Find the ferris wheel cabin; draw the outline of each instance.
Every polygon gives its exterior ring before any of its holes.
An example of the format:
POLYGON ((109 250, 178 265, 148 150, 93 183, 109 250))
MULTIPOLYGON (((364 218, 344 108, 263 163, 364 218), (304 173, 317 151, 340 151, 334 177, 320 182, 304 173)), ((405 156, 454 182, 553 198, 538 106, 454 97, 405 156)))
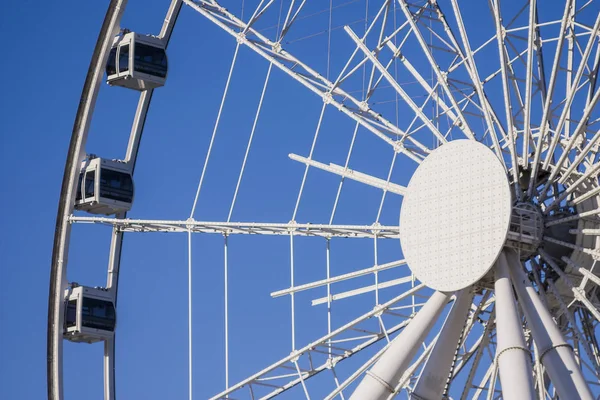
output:
POLYGON ((129 166, 123 162, 98 158, 94 158, 89 161, 80 173, 79 184, 76 195, 75 209, 95 214, 110 215, 131 210, 134 194, 134 186, 131 172, 129 166))
POLYGON ((164 42, 156 37, 141 35, 134 32, 129 32, 116 37, 110 52, 106 68, 107 76, 107 83, 112 86, 120 86, 141 91, 164 86, 167 75, 168 65, 164 42))
POLYGON ((75 286, 75 287, 67 289, 65 301, 65 312, 64 329, 63 334, 65 339, 75 342, 79 342, 92 343, 109 339, 113 337, 116 324, 116 313, 113 299, 110 293, 106 289, 94 288, 82 286, 75 286))

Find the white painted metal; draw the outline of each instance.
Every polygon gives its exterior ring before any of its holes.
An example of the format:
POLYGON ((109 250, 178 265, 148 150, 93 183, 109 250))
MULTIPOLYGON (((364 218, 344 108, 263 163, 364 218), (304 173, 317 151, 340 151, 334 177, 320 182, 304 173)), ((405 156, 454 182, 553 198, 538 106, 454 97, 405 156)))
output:
POLYGON ((540 359, 560 397, 565 398, 576 397, 583 400, 592 400, 593 396, 574 357, 571 345, 567 344, 551 315, 541 302, 535 290, 531 285, 523 270, 518 258, 514 252, 506 252, 511 277, 527 322, 540 353, 540 359))
POLYGON ((499 368, 503 400, 522 400, 535 398, 535 392, 533 388, 532 371, 530 351, 525 341, 522 328, 523 324, 518 312, 513 293, 506 256, 503 251, 499 257, 495 269, 496 279, 495 283, 497 339, 496 358, 499 368))
POLYGON ((294 154, 289 154, 289 158, 295 161, 298 161, 325 171, 331 172, 342 177, 350 179, 397 194, 402 195, 406 192, 406 188, 400 185, 388 182, 382 179, 378 178, 331 163, 328 165, 294 154))
POLYGON ((76 223, 99 223, 114 226, 124 232, 174 232, 185 233, 189 228, 192 232, 201 233, 238 234, 279 235, 287 236, 291 232, 296 236, 310 236, 330 238, 334 237, 355 238, 371 238, 375 235, 381 238, 399 238, 398 226, 366 225, 347 225, 299 223, 294 222, 286 223, 225 222, 209 222, 190 220, 175 221, 171 220, 152 220, 120 219, 100 217, 88 217, 70 216, 69 221, 76 223))
POLYGON ((511 212, 511 197, 509 185, 504 170, 492 151, 478 142, 469 140, 456 140, 443 145, 430 154, 417 169, 410 181, 402 205, 400 217, 400 231, 402 250, 411 269, 418 279, 436 290, 451 291, 462 289, 473 284, 483 277, 492 267, 504 245, 509 227, 511 212), (472 168, 473 162, 478 168, 472 168))
POLYGON ((322 280, 309 283, 270 293, 272 297, 278 297, 293 292, 297 292, 314 288, 334 283, 348 280, 354 278, 404 265, 407 263, 404 259, 380 265, 376 265, 372 267, 329 278, 322 280))
POLYGON ((449 295, 436 291, 432 295, 406 328, 394 339, 389 347, 373 367, 365 376, 350 398, 352 400, 382 400, 387 398, 389 394, 395 392, 394 388, 416 353, 419 347, 433 326, 449 299, 449 295))
POLYGON ((466 321, 473 297, 472 288, 467 288, 456 292, 456 297, 449 313, 443 325, 440 330, 439 336, 424 366, 416 386, 413 391, 413 395, 417 395, 417 399, 439 399, 443 397, 445 387, 450 376, 452 363, 459 344, 460 338, 466 326, 466 321))

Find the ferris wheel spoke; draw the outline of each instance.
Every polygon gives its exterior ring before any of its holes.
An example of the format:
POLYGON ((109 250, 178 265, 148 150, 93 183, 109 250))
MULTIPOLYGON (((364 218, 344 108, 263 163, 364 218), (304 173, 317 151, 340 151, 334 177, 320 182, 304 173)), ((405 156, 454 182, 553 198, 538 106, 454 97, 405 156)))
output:
POLYGON ((381 115, 372 109, 364 102, 359 100, 339 87, 335 87, 333 83, 283 49, 279 42, 273 42, 257 31, 245 23, 223 8, 206 7, 205 3, 199 3, 195 0, 182 0, 187 4, 238 40, 238 42, 244 44, 314 93, 320 96, 326 104, 330 104, 351 118, 397 150, 404 153, 416 162, 420 162, 421 158, 406 147, 396 142, 378 128, 376 124, 382 124, 388 131, 405 138, 405 133, 381 115), (240 32, 229 25, 228 21, 245 32, 240 32), (353 104, 356 109, 352 110, 347 102, 353 104))
POLYGON ((475 139, 473 134, 468 126, 463 124, 460 120, 465 120, 463 112, 463 108, 459 106, 460 101, 453 100, 456 104, 456 113, 449 107, 437 93, 437 83, 436 87, 432 88, 414 66, 410 62, 393 43, 387 41, 387 45, 394 55, 394 59, 398 59, 402 64, 417 81, 426 92, 431 99, 442 108, 444 114, 448 116, 452 121, 453 125, 457 125, 468 138, 475 139))
MULTIPOLYGON (((593 31, 589 39, 573 81, 573 82, 568 91, 560 118, 556 128, 557 135, 551 144, 550 150, 553 151, 558 141, 557 138, 565 125, 566 121, 570 120, 571 109, 576 95, 581 89, 579 85, 584 72, 587 68, 587 62, 591 53, 593 46, 596 42, 596 38, 600 27, 600 15, 594 24, 593 31)), ((585 117, 586 110, 589 108, 593 108, 598 100, 588 96, 588 100, 584 112, 584 118, 585 120, 589 119, 589 115, 585 117)), ((586 127, 585 125, 580 124, 572 136, 577 136, 582 131, 584 132, 586 127)), ((565 137, 569 138, 571 134, 567 126, 565 133, 565 137)))
MULTIPOLYGON (((537 143, 537 151, 535 152, 530 183, 528 189, 528 196, 532 195, 535 188, 537 173, 539 166, 544 141, 549 131, 549 125, 551 121, 551 107, 554 97, 554 92, 560 67, 560 63, 563 46, 567 31, 567 25, 570 11, 573 6, 572 0, 566 0, 560 27, 560 31, 555 51, 553 64, 549 81, 545 88, 545 96, 541 122, 537 143)), ((557 142, 560 136, 560 129, 556 128, 554 136, 550 138, 550 143, 543 169, 547 169, 554 151, 553 143, 557 142)))
POLYGON ((190 231, 194 233, 207 233, 232 235, 239 234, 289 236, 291 234, 295 236, 309 236, 329 238, 335 237, 346 238, 371 238, 375 237, 388 239, 398 239, 399 228, 379 225, 372 225, 368 226, 356 225, 312 224, 308 223, 300 224, 295 222, 285 223, 224 222, 212 222, 196 221, 192 219, 184 220, 160 220, 122 219, 102 217, 86 217, 70 216, 70 223, 96 223, 105 225, 114 226, 123 232, 150 232, 183 233, 190 231))
POLYGON ((493 142, 495 152, 505 168, 506 166, 492 118, 492 109, 491 105, 488 101, 474 61, 474 57, 460 11, 456 0, 451 1, 454 14, 458 27, 462 43, 465 53, 464 57, 466 61, 466 69, 479 99, 480 107, 482 111, 488 132, 493 142))
MULTIPOLYGON (((413 33, 420 45, 422 52, 426 57, 431 67, 437 78, 437 81, 444 91, 457 115, 457 116, 461 129, 468 138, 474 139, 474 135, 466 119, 462 113, 447 82, 446 74, 441 71, 439 66, 432 54, 420 30, 417 25, 417 21, 418 21, 410 11, 408 3, 404 0, 400 0, 399 4, 405 16, 411 27, 413 33)), ((450 52, 456 53, 456 50, 452 48, 449 44, 444 41, 450 52)), ((440 15, 443 15, 438 7, 437 9, 440 15)), ((437 38, 443 41, 440 37, 436 34, 437 38)))
POLYGON ((526 82, 524 111, 523 120, 523 143, 522 156, 525 165, 529 165, 529 149, 531 134, 531 130, 530 121, 531 117, 532 97, 533 69, 534 41, 536 38, 536 25, 537 5, 536 0, 530 0, 529 9, 529 18, 527 54, 527 61, 525 78, 526 82))
POLYGON ((339 300, 351 297, 358 295, 380 290, 381 289, 392 287, 403 284, 412 282, 412 276, 406 276, 408 277, 399 278, 387 281, 381 282, 376 283, 375 285, 371 285, 335 294, 330 294, 329 296, 318 298, 311 301, 313 306, 339 300))
POLYGON ((292 293, 298 292, 324 286, 326 285, 344 281, 374 273, 407 265, 405 260, 399 260, 395 261, 359 270, 325 279, 291 287, 287 289, 277 291, 271 293, 271 297, 277 297, 292 293))
MULTIPOLYGON (((517 159, 515 139, 516 141, 516 134, 514 130, 513 117, 511 113, 511 106, 508 70, 510 68, 507 62, 507 52, 503 32, 504 28, 501 22, 501 12, 499 4, 499 0, 494 0, 493 3, 492 11, 495 22, 497 43, 501 70, 502 84, 504 99, 504 105, 506 120, 506 126, 508 138, 508 145, 510 153, 512 169, 512 173, 514 177, 519 177, 518 168, 519 163, 517 159)), ((515 194, 517 199, 522 199, 522 192, 519 187, 518 179, 514 179, 513 186, 514 184, 515 194)), ((456 2, 453 0, 453 4, 456 2)))
MULTIPOLYGON (((585 129, 585 121, 591 114, 596 104, 600 98, 600 90, 598 90, 594 96, 592 103, 585 109, 582 117, 573 135, 569 139, 560 157, 550 175, 547 182, 541 191, 542 199, 545 199, 545 195, 559 173, 562 173, 562 178, 567 179, 574 170, 583 160, 588 153, 596 144, 600 138, 600 131, 597 132, 588 142, 586 146, 579 154, 570 166, 563 173, 563 166, 568 159, 572 150, 576 143, 579 135, 582 134, 585 129)), ((559 134, 557 131, 557 137, 559 134)))
POLYGON ((406 298, 413 295, 426 286, 420 284, 352 321, 304 347, 293 352, 288 356, 211 398, 211 400, 222 399, 248 386, 268 384, 271 392, 259 395, 262 398, 270 398, 306 381, 317 374, 363 350, 409 325, 411 318, 400 318, 389 312, 397 303, 406 298), (388 321, 389 328, 383 332, 379 330, 378 316, 385 317, 388 321), (297 371, 296 364, 301 365, 300 372, 290 374, 290 370, 297 371), (328 349, 332 349, 332 357, 324 357, 329 353, 328 349), (356 336, 355 331, 369 333, 356 336), (375 317, 375 325, 371 322, 375 317))
POLYGON ((431 121, 423 112, 421 108, 417 106, 411 98, 398 83, 394 78, 351 29, 347 25, 344 29, 355 43, 371 61, 388 82, 396 91, 413 111, 430 130, 442 143, 447 143, 446 139, 431 121))
MULTIPOLYGON (((587 279, 591 281, 600 287, 600 279, 598 276, 591 272, 597 261, 595 261, 590 270, 583 268, 576 263, 568 257, 563 256, 561 259, 564 262, 574 270, 582 275, 587 279)), ((585 278, 583 282, 582 280, 582 285, 585 285, 585 278)))
POLYGON ((581 185, 585 183, 589 183, 589 180, 596 176, 600 170, 600 162, 593 165, 590 165, 582 176, 574 182, 567 187, 544 211, 545 214, 547 214, 556 207, 558 207, 562 201, 564 201, 570 194, 579 189, 581 185))

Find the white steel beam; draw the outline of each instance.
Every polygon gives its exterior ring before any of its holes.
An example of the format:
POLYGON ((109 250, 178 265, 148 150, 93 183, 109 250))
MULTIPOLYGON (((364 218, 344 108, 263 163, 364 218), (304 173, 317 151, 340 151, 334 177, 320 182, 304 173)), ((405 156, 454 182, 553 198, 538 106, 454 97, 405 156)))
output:
MULTIPOLYGON (((502 24, 500 5, 498 0, 493 1, 493 13, 495 22, 497 43, 501 70, 506 125, 511 160, 515 194, 517 199, 522 199, 522 192, 518 180, 518 163, 516 149, 516 136, 513 118, 511 110, 512 110, 510 94, 508 73, 509 65, 507 61, 507 56, 506 52, 504 28, 502 24)), ((458 12, 458 6, 455 0, 453 0, 453 4, 458 12)))
POLYGON ((370 292, 377 290, 391 287, 406 283, 412 282, 412 276, 408 276, 406 277, 400 278, 384 282, 380 282, 374 285, 371 285, 352 290, 339 293, 331 295, 328 297, 322 297, 311 301, 313 306, 321 304, 327 303, 328 299, 331 301, 339 300, 350 297, 370 292))
POLYGON ((566 342, 548 310, 543 305, 537 293, 530 283, 522 267, 517 255, 511 251, 506 251, 507 259, 513 284, 529 327, 540 352, 540 360, 544 366, 560 398, 578 398, 584 400, 593 400, 593 397, 582 373, 575 359, 571 346, 566 342))
POLYGON ((530 353, 524 338, 522 322, 517 309, 510 280, 508 266, 505 253, 503 251, 497 260, 495 273, 496 277, 495 285, 496 305, 496 318, 497 336, 496 361, 499 365, 500 378, 502 385, 502 397, 506 400, 516 400, 535 399, 531 370, 530 353))
POLYGON ((407 189, 403 186, 389 182, 385 180, 363 173, 331 163, 329 165, 304 157, 294 154, 289 154, 289 158, 302 163, 340 176, 346 178, 393 193, 403 195, 407 189))
POLYGON ((465 324, 470 308, 473 297, 472 288, 469 287, 456 293, 456 298, 452 307, 440 331, 439 336, 430 355, 425 364, 415 387, 412 392, 420 398, 429 399, 442 399, 446 384, 451 372, 452 363, 460 341, 461 335, 465 328, 465 324))
POLYGON ((278 297, 292 293, 303 291, 339 282, 358 277, 393 268, 407 264, 405 260, 399 260, 384 264, 383 264, 352 272, 305 284, 292 287, 277 291, 271 293, 271 297, 278 297))
POLYGON ((150 232, 187 233, 188 229, 193 233, 207 233, 232 235, 237 234, 250 234, 288 236, 292 234, 296 236, 309 236, 329 238, 339 237, 348 238, 370 238, 399 239, 399 226, 384 226, 376 224, 370 225, 341 225, 298 223, 293 222, 285 223, 224 222, 210 222, 191 220, 156 220, 120 219, 104 217, 86 217, 70 216, 70 223, 96 223, 115 227, 124 232, 150 232))
POLYGON ((534 43, 536 31, 536 23, 537 5, 536 0, 530 0, 528 35, 527 60, 526 69, 526 88, 524 110, 523 135, 522 146, 523 144, 522 155, 525 165, 529 164, 529 143, 531 136, 531 128, 530 123, 532 99, 533 63, 534 43))
MULTIPOLYGON (((551 107, 558 74, 559 70, 562 50, 567 27, 567 21, 570 14, 570 10, 574 7, 572 0, 566 0, 562 20, 561 18, 560 32, 555 53, 551 74, 546 90, 546 95, 539 134, 537 140, 537 151, 535 152, 534 159, 532 166, 532 171, 527 194, 531 196, 535 187, 538 168, 540 162, 544 139, 548 130, 548 125, 551 119, 551 107)), ((554 149, 550 149, 547 154, 550 158, 554 149)), ((548 163, 543 168, 548 168, 549 158, 547 158, 548 163)), ((560 136, 557 131, 556 136, 560 136)))
POLYGON ((352 395, 350 400, 385 400, 389 394, 394 392, 396 385, 427 335, 435 323, 449 299, 449 295, 436 291, 404 330, 393 341, 371 370, 369 370, 352 395))
POLYGON ((596 209, 591 210, 584 212, 583 212, 570 216, 547 222, 544 226, 548 227, 576 220, 583 218, 592 216, 597 217, 600 215, 600 208, 596 208, 596 209))

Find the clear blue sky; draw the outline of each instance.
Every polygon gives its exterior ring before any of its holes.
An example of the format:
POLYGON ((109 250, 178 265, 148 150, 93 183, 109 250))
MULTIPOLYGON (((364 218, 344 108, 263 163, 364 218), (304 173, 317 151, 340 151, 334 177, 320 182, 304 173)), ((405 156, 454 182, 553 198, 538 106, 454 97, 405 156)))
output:
MULTIPOLYGON (((46 395, 46 324, 50 262, 58 198, 68 144, 83 82, 108 1, 67 1, 57 2, 7 2, 0 16, 5 58, 0 68, 4 80, 0 100, 0 178, 3 183, 0 202, 4 211, 0 240, 0 399, 43 399, 46 395)), ((167 85, 155 92, 136 170, 136 199, 130 218, 184 219, 188 217, 236 41, 185 6, 169 49, 170 70, 167 85)), ((126 235, 119 292, 117 382, 120 399, 183 399, 187 392, 187 237, 182 234, 146 234, 126 235)), ((233 221, 289 222, 304 168, 287 158, 288 153, 308 155, 322 101, 278 71, 274 71, 233 217, 233 221)), ((270 299, 269 292, 289 287, 289 247, 287 238, 234 237, 230 239, 230 380, 232 384, 289 354, 289 298, 270 299)), ((268 64, 243 47, 240 53, 195 219, 225 221, 268 64)), ((194 238, 194 398, 202 399, 223 390, 223 237, 197 234, 194 238)), ((86 151, 108 158, 123 158, 137 98, 134 92, 102 85, 86 151)), ((104 226, 74 226, 67 279, 91 286, 105 285, 110 230, 104 226)), ((102 399, 102 346, 65 343, 65 399, 102 399)), ((311 172, 297 219, 301 222, 328 222, 339 179, 325 173, 311 172)), ((336 110, 327 109, 314 159, 343 165, 354 124, 336 110)), ((375 219, 381 195, 379 190, 349 182, 344 188, 335 223, 371 224, 375 219)), ((361 129, 351 167, 385 179, 392 156, 391 148, 361 129)), ((370 240, 332 243, 332 275, 373 266, 373 245, 370 240)), ((158 33, 169 2, 130 0, 122 26, 143 33, 158 33)), ((324 241, 299 239, 296 244, 296 282, 304 283, 325 277, 324 241)), ((325 295, 324 289, 298 295, 298 345, 303 345, 326 333, 324 308, 310 307, 310 300, 325 295)), ((295 53, 326 74, 326 34, 294 43, 295 53)), ((342 303, 334 320, 334 328, 373 308, 372 294, 342 303)), ((351 43, 340 28, 333 35, 339 44, 332 53, 332 71, 340 71, 351 43)), ((391 195, 386 199, 380 223, 397 225, 400 199, 391 195)), ((365 12, 362 1, 334 15, 334 26, 360 19, 365 12)), ((320 14, 299 25, 300 32, 289 40, 322 31, 328 14, 320 14)), ((398 242, 380 242, 379 264, 402 258, 398 242)), ((398 160, 392 181, 407 185, 414 163, 398 160)), ((377 100, 388 114, 394 94, 389 88, 377 100)), ((371 277, 335 288, 337 292, 373 283, 371 277)), ((240 0, 223 2, 239 15, 240 0)), ((464 9, 466 19, 488 10, 464 9)), ((399 293, 397 288, 383 292, 383 301, 399 293)), ((321 11, 323 6, 312 2, 309 11, 321 11)), ((402 271, 384 275, 390 279, 406 273, 402 271)), ((364 21, 351 25, 361 33, 364 21)))

